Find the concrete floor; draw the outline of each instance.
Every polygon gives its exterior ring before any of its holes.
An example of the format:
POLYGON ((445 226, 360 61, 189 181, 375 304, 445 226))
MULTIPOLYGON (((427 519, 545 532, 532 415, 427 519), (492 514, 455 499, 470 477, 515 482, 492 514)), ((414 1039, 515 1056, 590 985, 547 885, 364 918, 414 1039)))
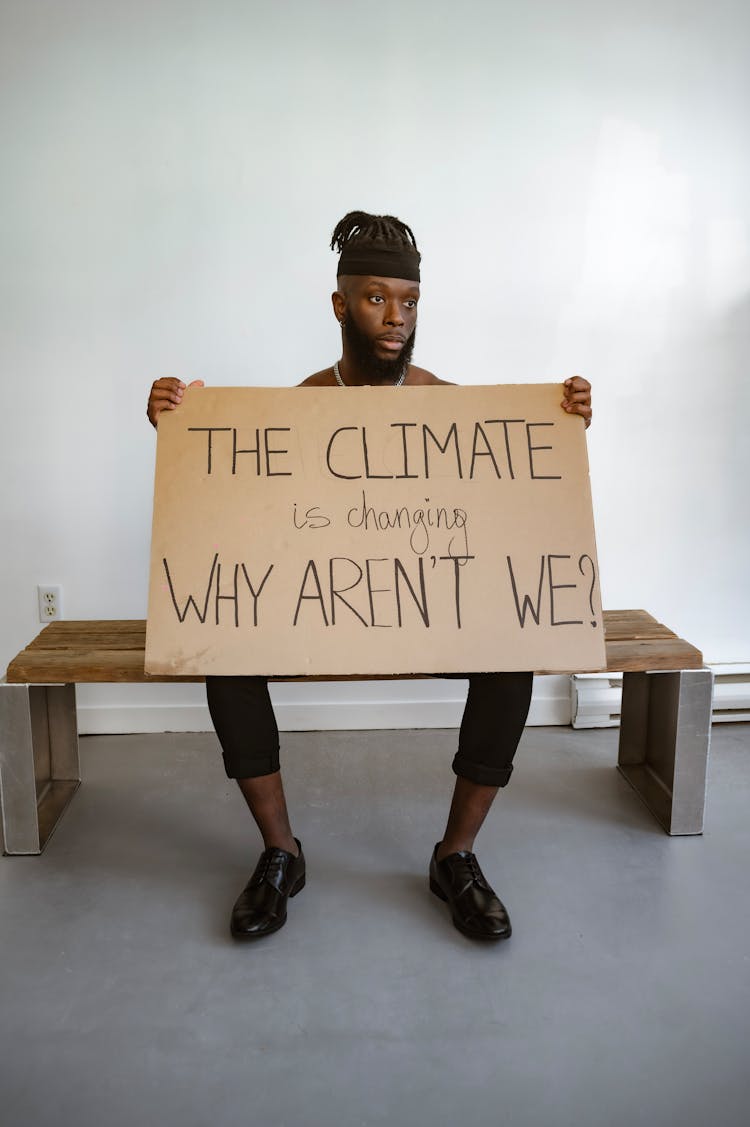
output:
POLYGON ((427 891, 426 866, 446 814, 455 732, 441 731, 289 734, 283 737, 288 796, 308 860, 308 887, 290 903, 289 922, 277 935, 254 944, 237 945, 227 935, 230 907, 255 864, 260 844, 237 791, 224 777, 213 735, 106 736, 82 739, 83 785, 42 857, 0 859, 0 1120, 4 1127, 165 1127, 366 1125, 492 1127, 633 1127, 733 1127, 750 1123, 750 731, 745 724, 715 727, 705 836, 669 839, 615 770, 617 731, 527 730, 511 785, 500 797, 476 847, 485 871, 511 912, 515 935, 504 945, 477 946, 452 928, 445 906, 427 891))

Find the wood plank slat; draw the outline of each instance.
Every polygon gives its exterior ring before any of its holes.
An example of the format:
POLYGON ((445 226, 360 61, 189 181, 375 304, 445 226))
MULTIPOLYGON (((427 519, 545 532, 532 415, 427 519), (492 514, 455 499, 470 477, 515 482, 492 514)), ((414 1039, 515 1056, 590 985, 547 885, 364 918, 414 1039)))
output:
POLYGON ((631 622, 635 624, 644 623, 648 623, 656 621, 653 615, 641 609, 621 609, 617 610, 603 610, 604 624, 620 622, 631 622))
POLYGON ((657 622, 652 625, 638 628, 613 626, 605 629, 605 641, 636 639, 652 640, 667 639, 673 639, 678 636, 672 631, 657 622))
POLYGON ((674 632, 645 611, 603 611, 605 633, 607 637, 618 635, 623 637, 656 636, 666 636, 675 637, 674 632))
MULTIPOLYGON (((146 620, 68 620, 48 624, 26 648, 38 646, 44 648, 50 645, 56 646, 63 641, 77 641, 84 637, 113 639, 131 637, 138 638, 146 636, 146 620)), ((603 615, 605 632, 615 631, 624 635, 636 636, 643 632, 653 630, 662 630, 673 636, 671 631, 645 611, 604 611, 603 615)))
POLYGON ((606 647, 608 672, 617 672, 698 669, 703 668, 703 659, 700 651, 680 638, 660 639, 654 642, 647 640, 632 640, 607 642, 606 647))
POLYGON ((654 617, 647 612, 642 610, 637 609, 635 610, 627 610, 603 611, 603 616, 605 629, 615 625, 628 625, 635 629, 657 621, 654 617))
MULTIPOLYGON (((63 620, 47 624, 33 641, 44 645, 44 641, 67 637, 78 637, 83 633, 99 636, 146 635, 146 620, 63 620)), ((667 629, 652 616, 643 610, 605 610, 603 614, 605 630, 631 628, 636 632, 641 629, 657 626, 667 629)))
POLYGON ((145 636, 131 635, 121 637, 104 635, 100 636, 86 634, 74 640, 70 638, 66 640, 48 640, 43 644, 36 641, 30 644, 23 652, 34 653, 53 653, 76 652, 82 649, 116 650, 145 649, 145 636))
POLYGON ((203 681, 203 677, 170 675, 158 676, 147 674, 144 670, 144 648, 132 650, 37 651, 33 653, 24 650, 8 667, 7 682, 14 683, 145 683, 153 681, 168 682, 186 682, 203 681))
POLYGON ((37 637, 38 639, 55 637, 59 635, 77 635, 82 629, 97 634, 103 632, 117 634, 132 632, 145 632, 147 620, 139 619, 137 620, 61 620, 53 622, 44 627, 37 637))

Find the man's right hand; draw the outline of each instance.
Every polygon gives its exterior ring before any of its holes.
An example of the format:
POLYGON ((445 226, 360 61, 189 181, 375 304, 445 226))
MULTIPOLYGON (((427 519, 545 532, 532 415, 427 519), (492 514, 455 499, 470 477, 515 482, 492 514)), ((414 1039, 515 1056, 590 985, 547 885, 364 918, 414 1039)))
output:
MULTIPOLYGON (((169 377, 157 380, 153 383, 150 393, 147 408, 147 415, 152 425, 156 427, 160 413, 164 410, 173 410, 181 403, 184 390, 186 385, 177 378, 169 377)), ((203 380, 194 380, 187 387, 205 387, 203 380)))

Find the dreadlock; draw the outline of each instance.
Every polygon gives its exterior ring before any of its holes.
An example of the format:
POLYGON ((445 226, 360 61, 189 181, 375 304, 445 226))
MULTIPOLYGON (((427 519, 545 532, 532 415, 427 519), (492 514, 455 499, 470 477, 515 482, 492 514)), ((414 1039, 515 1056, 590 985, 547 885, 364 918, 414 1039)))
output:
POLYGON ((338 275, 377 275, 419 281, 420 256, 413 233, 407 225, 395 217, 388 215, 379 216, 361 211, 351 211, 335 227, 331 240, 331 249, 339 252, 338 275))
POLYGON ((415 237, 410 227, 394 216, 386 215, 380 216, 360 211, 352 211, 342 218, 334 229, 331 241, 331 249, 341 253, 345 245, 351 241, 358 243, 365 242, 382 242, 390 245, 409 246, 417 250, 415 237))

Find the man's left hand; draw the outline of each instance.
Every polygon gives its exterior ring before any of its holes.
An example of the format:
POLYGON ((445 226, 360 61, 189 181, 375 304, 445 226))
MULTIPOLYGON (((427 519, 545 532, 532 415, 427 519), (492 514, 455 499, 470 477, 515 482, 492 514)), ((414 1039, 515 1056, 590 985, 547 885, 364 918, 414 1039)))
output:
POLYGON ((564 381, 565 397, 560 405, 569 413, 579 414, 584 418, 586 429, 590 426, 592 417, 591 396, 591 384, 581 376, 575 376, 564 381))

